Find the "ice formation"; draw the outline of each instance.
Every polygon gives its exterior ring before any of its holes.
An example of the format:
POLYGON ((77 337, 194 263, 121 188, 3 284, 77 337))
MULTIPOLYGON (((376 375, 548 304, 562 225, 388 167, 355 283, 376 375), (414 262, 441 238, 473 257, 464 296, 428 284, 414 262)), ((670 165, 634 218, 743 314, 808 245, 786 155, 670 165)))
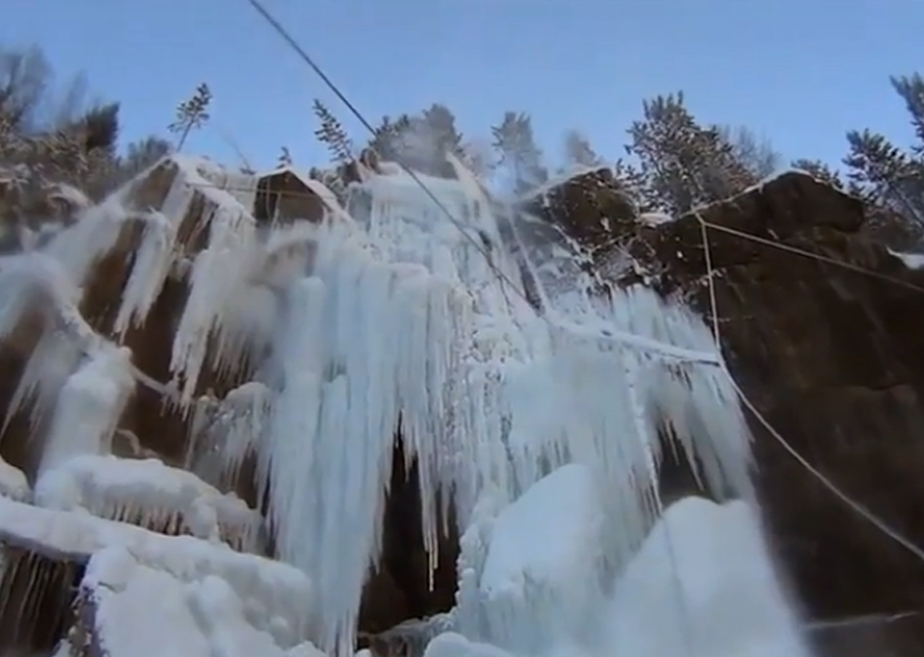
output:
POLYGON ((96 553, 91 559, 81 585, 81 601, 88 609, 93 632, 102 654, 138 657, 161 657, 165 655, 181 655, 188 657, 318 657, 324 654, 307 641, 293 643, 285 637, 290 634, 285 617, 271 617, 268 622, 260 618, 263 614, 252 597, 243 596, 219 576, 205 573, 183 580, 160 568, 141 563, 123 548, 113 547, 96 553))
POLYGON ((325 653, 351 656, 363 586, 380 553, 383 514, 395 437, 399 432, 407 460, 418 460, 425 547, 433 563, 450 504, 464 536, 457 620, 469 639, 488 641, 525 655, 535 648, 545 616, 523 602, 519 584, 491 584, 512 576, 503 556, 519 529, 508 513, 533 505, 556 519, 549 524, 575 544, 533 545, 531 572, 554 561, 559 569, 533 585, 541 605, 572 605, 544 628, 588 642, 583 612, 610 599, 617 573, 631 567, 659 516, 658 469, 664 448, 680 450, 709 491, 751 497, 749 434, 710 331, 692 311, 641 286, 601 296, 590 275, 573 266, 578 248, 541 248, 462 170, 457 181, 421 177, 443 209, 405 173, 370 175, 350 188, 349 216, 330 195, 318 192, 329 211, 326 221, 277 227, 257 225, 244 195, 221 190, 221 175, 199 160, 176 159, 161 165, 174 174, 160 207, 125 208, 135 186, 92 209, 37 253, 0 261, 1 334, 11 335, 33 308, 32 290, 45 296, 43 330, 22 379, 13 408, 56 409, 36 493, 38 521, 10 500, 0 499, 0 521, 84 555, 115 546, 130 550, 114 561, 137 574, 120 593, 127 600, 171 576, 186 583, 169 594, 193 609, 203 651, 223 630, 208 614, 239 615, 234 597, 254 596, 275 608, 254 626, 287 650, 310 638, 325 653), (188 531, 209 540, 237 512, 219 496, 157 463, 107 460, 108 447, 133 380, 144 382, 189 417, 191 438, 187 465, 204 479, 226 489, 251 455, 277 554, 283 561, 269 580, 263 564, 227 550, 237 570, 213 561, 221 547, 192 537, 154 537, 150 532, 60 510, 73 507, 115 520, 155 513, 194 524, 188 531), (184 280, 188 291, 168 356, 172 381, 155 384, 143 378, 118 343, 130 328, 143 325, 170 276, 184 280), (129 272, 108 341, 90 330, 77 311, 94 262, 122 253, 129 272), (237 374, 245 365, 254 377, 222 398, 204 391, 217 376, 237 374), (555 512, 555 491, 576 505, 555 512), (69 522, 83 535, 76 541, 63 539, 69 522), (587 586, 581 594, 567 588, 569 577, 587 586), (286 618, 284 633, 267 616, 286 618), (476 619, 493 608, 490 622, 476 619), (201 557, 173 548, 182 544, 201 557))
POLYGON ((169 467, 154 459, 140 460, 85 454, 70 459, 51 469, 43 471, 35 485, 35 505, 63 511, 82 510, 98 517, 125 522, 170 535, 186 534, 212 541, 225 541, 239 551, 261 552, 264 540, 261 516, 232 494, 223 494, 188 471, 169 467))
MULTIPOLYGON (((441 634, 429 643, 425 657, 510 657, 516 655, 581 656, 630 655, 634 657, 810 657, 801 628, 781 589, 763 539, 756 512, 749 502, 736 501, 720 505, 701 498, 684 498, 667 508, 626 568, 613 580, 613 591, 606 596, 582 595, 599 589, 583 586, 598 555, 584 553, 597 547, 592 543, 574 543, 598 533, 602 499, 593 495, 586 473, 567 465, 542 480, 499 514, 488 531, 487 560, 479 567, 478 597, 461 597, 455 631, 441 634), (569 527, 563 534, 556 533, 557 527, 569 527)), ((471 543, 466 548, 468 562, 474 563, 471 543)))
POLYGON ((20 469, 16 468, 0 458, 0 497, 7 497, 19 501, 28 501, 31 497, 31 490, 25 475, 20 469))
POLYGON ((236 552, 227 547, 188 536, 165 536, 137 527, 84 514, 41 508, 0 498, 0 541, 25 548, 40 546, 40 552, 71 562, 85 563, 95 554, 106 549, 119 548, 129 552, 135 561, 162 571, 184 582, 196 581, 212 576, 223 579, 240 599, 247 601, 248 619, 256 627, 271 634, 280 646, 294 646, 307 636, 312 620, 311 586, 306 575, 291 566, 256 556, 236 552))

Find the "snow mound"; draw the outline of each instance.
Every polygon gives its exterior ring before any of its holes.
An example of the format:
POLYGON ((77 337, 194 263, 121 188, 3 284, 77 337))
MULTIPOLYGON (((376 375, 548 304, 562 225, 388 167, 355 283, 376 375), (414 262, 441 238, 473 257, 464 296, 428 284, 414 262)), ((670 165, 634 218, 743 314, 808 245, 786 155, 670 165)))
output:
POLYGON ((480 611, 486 627, 484 634, 497 644, 523 654, 534 654, 555 637, 581 635, 585 629, 583 625, 601 601, 606 579, 605 539, 603 535, 606 516, 592 471, 586 466, 571 464, 560 468, 531 486, 524 495, 502 511, 495 521, 480 581, 480 611))
POLYGON ((237 549, 257 553, 262 546, 262 518, 235 495, 221 493, 188 471, 169 467, 154 459, 140 460, 122 459, 109 455, 87 455, 71 459, 52 469, 44 471, 35 486, 35 503, 41 507, 63 511, 85 510, 95 516, 132 524, 171 535, 188 534, 206 540, 227 542, 237 549))
POLYGON ((672 657, 679 654, 697 657, 810 657, 800 626, 780 587, 760 527, 758 515, 750 505, 741 501, 719 505, 701 498, 682 499, 668 508, 618 582, 616 594, 605 616, 606 642, 614 654, 626 654, 635 657, 672 657))
POLYGON ((162 571, 182 581, 196 581, 212 575, 225 581, 241 600, 250 600, 251 620, 258 628, 273 633, 280 645, 294 645, 308 636, 314 604, 311 587, 305 574, 291 566, 252 555, 235 552, 228 547, 185 536, 172 537, 154 533, 141 528, 84 514, 47 509, 24 504, 0 497, 0 541, 9 545, 18 546, 48 554, 51 558, 86 563, 96 553, 109 548, 120 548, 128 552, 135 561, 162 571))
MULTIPOLYGON (((518 596, 520 608, 533 611, 531 623, 509 610, 498 609, 460 593, 459 634, 444 633, 431 641, 424 657, 492 657, 542 655, 553 657, 606 657, 614 654, 642 657, 810 657, 802 629, 779 584, 753 506, 740 500, 720 505, 699 497, 687 497, 669 506, 648 533, 640 549, 615 580, 613 591, 603 592, 586 578, 598 545, 587 545, 596 532, 591 508, 601 508, 600 499, 594 500, 586 473, 575 466, 565 466, 539 482, 497 516, 485 548, 488 555, 479 574, 482 590, 503 590, 510 600, 518 596), (531 582, 553 579, 562 591, 558 603, 544 608, 532 594, 531 582), (487 616, 480 628, 470 624, 472 605, 487 616), (583 615, 582 626, 566 626, 561 617, 575 616, 579 609, 583 615), (576 574, 570 582, 565 573, 576 574)), ((463 563, 471 563, 472 553, 463 554, 463 563)))
POLYGON ((319 657, 324 654, 308 642, 292 643, 292 633, 285 618, 272 616, 267 623, 260 623, 261 610, 255 607, 252 600, 242 599, 226 581, 214 575, 183 581, 164 571, 139 563, 125 548, 108 548, 95 554, 89 562, 81 587, 84 600, 90 602, 94 623, 92 634, 102 652, 113 657, 161 657, 165 655, 189 657, 319 657))

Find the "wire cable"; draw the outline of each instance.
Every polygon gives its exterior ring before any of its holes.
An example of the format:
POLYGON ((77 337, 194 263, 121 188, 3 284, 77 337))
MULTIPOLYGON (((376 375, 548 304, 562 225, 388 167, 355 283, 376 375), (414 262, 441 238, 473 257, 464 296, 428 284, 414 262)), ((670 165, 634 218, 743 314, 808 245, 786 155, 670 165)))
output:
MULTIPOLYGON (((374 127, 298 43, 279 21, 274 18, 259 0, 246 0, 278 34, 318 76, 372 136, 377 135, 374 127)), ((487 249, 457 220, 446 206, 424 182, 417 173, 403 163, 397 162, 399 166, 418 186, 455 227, 475 248, 485 259, 488 266, 502 283, 506 282, 511 289, 531 307, 532 303, 523 290, 495 265, 487 249)), ((714 355, 679 349, 674 346, 641 339, 637 336, 620 330, 611 329, 606 332, 600 332, 595 335, 598 339, 603 339, 630 344, 641 350, 656 353, 668 359, 689 360, 692 353, 694 360, 710 362, 717 360, 714 355)), ((573 327, 555 324, 545 312, 539 315, 552 328, 573 332, 573 327)))
MULTIPOLYGON (((922 561, 924 561, 924 551, 844 492, 826 476, 808 462, 771 424, 744 392, 728 368, 727 363, 723 358, 721 366, 728 377, 743 406, 748 409, 763 428, 801 465, 831 492, 856 513, 922 561)), ((715 342, 721 349, 721 339, 713 265, 708 234, 709 224, 697 213, 697 217, 700 224, 709 292, 709 299, 715 342)))
POLYGON ((816 253, 781 242, 768 239, 749 233, 710 222, 705 221, 700 215, 696 213, 700 225, 718 231, 733 235, 746 240, 758 243, 774 248, 843 268, 923 293, 924 288, 907 281, 883 274, 861 266, 846 261, 816 253))

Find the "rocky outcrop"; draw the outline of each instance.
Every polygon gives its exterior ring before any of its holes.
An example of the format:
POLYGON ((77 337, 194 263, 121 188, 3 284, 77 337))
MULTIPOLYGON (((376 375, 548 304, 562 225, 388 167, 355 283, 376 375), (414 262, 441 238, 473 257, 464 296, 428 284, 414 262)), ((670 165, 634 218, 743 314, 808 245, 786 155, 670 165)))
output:
MULTIPOLYGON (((837 266, 712 228, 709 232, 722 346, 733 375, 761 413, 805 459, 840 489, 915 544, 924 546, 924 440, 924 271, 909 270, 902 261, 861 235, 865 214, 861 203, 801 173, 788 173, 728 201, 703 208, 699 214, 707 222, 834 259, 848 266, 837 266)), ((810 620, 841 621, 854 617, 887 616, 924 608, 924 563, 847 505, 790 455, 752 415, 758 491, 780 564, 810 620)), ((567 232, 595 251, 600 261, 622 247, 642 266, 615 272, 622 284, 647 277, 667 294, 684 294, 712 322, 700 222, 694 214, 656 225, 623 216, 609 234, 591 230, 620 193, 595 177, 573 179, 542 206, 533 206, 547 218, 567 217, 567 232)), ((924 643, 924 622, 895 624, 868 622, 862 634, 871 654, 914 655, 924 643)), ((832 625, 819 643, 829 649, 846 641, 832 625)))

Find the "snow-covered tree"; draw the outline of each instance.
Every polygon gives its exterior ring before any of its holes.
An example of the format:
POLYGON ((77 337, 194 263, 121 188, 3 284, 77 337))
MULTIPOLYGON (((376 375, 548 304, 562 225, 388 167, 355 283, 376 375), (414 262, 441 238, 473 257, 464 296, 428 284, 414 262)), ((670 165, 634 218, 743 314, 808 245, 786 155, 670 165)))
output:
POLYGON ((466 156, 462 135, 456 127, 456 118, 449 108, 443 104, 435 103, 416 115, 403 114, 395 118, 383 117, 367 147, 377 154, 380 160, 397 162, 402 165, 422 173, 440 176, 450 174, 446 161, 446 154, 452 154, 464 160, 466 156))
POLYGON ((209 109, 212 99, 212 94, 207 84, 203 82, 198 85, 192 96, 179 104, 176 110, 175 120, 168 127, 169 131, 178 135, 178 141, 176 147, 176 151, 182 150, 186 140, 192 130, 202 127, 210 118, 209 109))
POLYGON ((41 111, 47 100, 51 77, 51 68, 42 50, 34 46, 27 49, 11 49, 0 47, 0 113, 8 129, 21 133, 31 132, 39 127, 41 111))
POLYGON ((902 98, 911 117, 911 123, 915 132, 917 143, 912 145, 912 152, 919 157, 924 157, 924 78, 918 73, 914 73, 909 76, 894 77, 890 79, 894 89, 902 98))
POLYGON ((865 130, 849 132, 847 136, 850 152, 843 160, 848 169, 848 178, 862 191, 869 201, 886 206, 903 215, 909 220, 924 227, 924 163, 912 155, 901 150, 882 135, 865 130))

